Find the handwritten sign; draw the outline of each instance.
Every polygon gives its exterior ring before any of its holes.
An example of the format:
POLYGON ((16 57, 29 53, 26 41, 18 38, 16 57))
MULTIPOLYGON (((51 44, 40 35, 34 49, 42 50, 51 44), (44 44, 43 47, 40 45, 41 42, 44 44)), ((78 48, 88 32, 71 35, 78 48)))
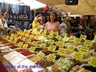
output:
POLYGON ((75 47, 74 45, 68 45, 67 49, 69 49, 73 51, 74 51, 75 47))
POLYGON ((32 44, 33 46, 37 46, 37 42, 35 41, 33 41, 32 44))
POLYGON ((91 57, 90 62, 89 60, 89 64, 93 66, 94 67, 96 67, 96 57, 91 57))
POLYGON ((92 41, 90 40, 85 40, 84 45, 87 46, 92 46, 92 41))
POLYGON ((34 52, 36 48, 31 46, 29 50, 30 52, 34 52))
POLYGON ((54 40, 50 39, 49 38, 48 44, 52 44, 50 45, 54 44, 54 40))
POLYGON ((62 36, 67 37, 67 33, 63 32, 62 36))
POLYGON ((81 35, 80 38, 84 40, 85 40, 87 36, 85 35, 81 35))
POLYGON ((55 37, 59 40, 61 40, 61 36, 59 35, 58 35, 55 37))
POLYGON ((54 54, 49 54, 47 58, 47 60, 54 62, 56 57, 54 54))
POLYGON ((78 60, 82 60, 83 58, 83 53, 79 52, 74 52, 73 57, 74 59, 78 60))
POLYGON ((23 43, 24 42, 19 42, 18 45, 20 47, 22 47, 23 43))
POLYGON ((74 41, 75 44, 80 44, 81 40, 80 38, 75 38, 74 41))
POLYGON ((59 48, 58 53, 59 55, 64 56, 66 52, 66 49, 62 48, 59 48))
POLYGON ((64 42, 62 41, 58 41, 57 46, 62 47, 64 46, 64 42))
POLYGON ((41 43, 43 44, 40 44, 40 48, 46 48, 46 44, 45 43, 41 43))
POLYGON ((87 47, 82 46, 80 49, 80 52, 87 54, 89 50, 89 48, 87 47))
POLYGON ((48 48, 48 50, 49 50, 53 52, 56 50, 56 46, 52 45, 51 44, 48 48))
POLYGON ((63 40, 65 42, 67 42, 69 39, 69 37, 64 37, 63 40))
POLYGON ((37 52, 37 57, 41 59, 46 55, 41 51, 38 53, 37 52))
POLYGON ((27 49, 28 45, 29 44, 24 44, 23 43, 22 48, 27 49))

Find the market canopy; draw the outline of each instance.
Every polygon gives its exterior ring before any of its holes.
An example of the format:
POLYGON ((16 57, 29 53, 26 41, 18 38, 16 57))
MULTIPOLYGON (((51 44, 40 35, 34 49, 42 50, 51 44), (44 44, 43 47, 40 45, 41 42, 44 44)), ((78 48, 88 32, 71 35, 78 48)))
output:
POLYGON ((65 5, 65 0, 37 0, 45 4, 47 4, 52 7, 57 8, 58 8, 62 11, 67 12, 71 12, 73 14, 88 15, 96 15, 96 0, 78 0, 78 5, 65 5))

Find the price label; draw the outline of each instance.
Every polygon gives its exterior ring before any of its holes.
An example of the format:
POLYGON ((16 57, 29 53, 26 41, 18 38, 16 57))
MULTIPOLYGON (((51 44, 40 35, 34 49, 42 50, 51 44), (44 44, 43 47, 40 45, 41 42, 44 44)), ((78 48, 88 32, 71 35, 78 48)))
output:
POLYGON ((57 37, 59 35, 58 32, 58 31, 54 32, 54 33, 57 37))
POLYGON ((56 46, 52 45, 51 44, 48 48, 48 50, 49 50, 53 52, 56 50, 56 46))
POLYGON ((47 58, 47 60, 54 62, 56 57, 54 54, 49 54, 47 58))
POLYGON ((80 38, 84 40, 85 40, 87 36, 85 35, 81 35, 80 38))
POLYGON ((47 38, 53 38, 53 35, 51 34, 47 36, 49 37, 47 38))
POLYGON ((74 51, 75 47, 74 45, 68 45, 67 49, 72 50, 70 51, 74 51))
POLYGON ((63 32, 62 36, 67 37, 67 33, 63 32))
POLYGON ((48 44, 52 45, 53 43, 54 45, 54 40, 50 39, 49 38, 48 44))
POLYGON ((74 52, 73 57, 74 59, 78 60, 82 60, 83 58, 83 53, 79 52, 74 52))
POLYGON ((74 40, 75 37, 74 36, 70 36, 70 39, 74 40))
POLYGON ((34 35, 31 35, 29 36, 31 40, 32 39, 34 38, 34 35))
POLYGON ((92 41, 90 40, 85 40, 84 45, 87 46, 92 46, 92 41))
POLYGON ((22 47, 23 43, 24 42, 19 42, 18 45, 20 47, 22 47))
POLYGON ((64 56, 66 52, 66 49, 62 48, 59 48, 58 53, 59 55, 64 56))
POLYGON ((37 42, 35 41, 33 41, 32 44, 33 46, 37 46, 37 42))
POLYGON ((52 34, 53 36, 54 32, 52 29, 50 33, 51 34, 52 34))
POLYGON ((75 44, 80 44, 81 40, 80 38, 75 38, 74 41, 75 44))
POLYGON ((69 37, 64 37, 63 40, 65 42, 67 42, 69 39, 69 37))
POLYGON ((58 41, 57 46, 62 47, 64 46, 64 42, 62 41, 58 41))
POLYGON ((29 51, 33 53, 34 52, 36 48, 31 46, 29 50, 29 51))
POLYGON ((89 60, 89 64, 93 66, 94 67, 96 67, 96 57, 91 57, 90 62, 89 60))
POLYGON ((89 48, 87 47, 82 46, 80 49, 80 52, 87 54, 89 50, 89 48))
POLYGON ((28 45, 29 44, 25 44, 21 46, 25 49, 27 49, 28 45))
POLYGON ((94 39, 96 42, 96 36, 95 34, 94 39))
POLYGON ((43 44, 40 44, 40 48, 46 48, 46 44, 45 43, 41 43, 43 44))
POLYGON ((17 43, 17 39, 15 38, 13 41, 14 45, 15 44, 17 43))
POLYGON ((46 55, 41 51, 38 53, 37 52, 37 57, 41 59, 46 55))
POLYGON ((59 40, 61 40, 61 36, 59 35, 55 37, 59 40))

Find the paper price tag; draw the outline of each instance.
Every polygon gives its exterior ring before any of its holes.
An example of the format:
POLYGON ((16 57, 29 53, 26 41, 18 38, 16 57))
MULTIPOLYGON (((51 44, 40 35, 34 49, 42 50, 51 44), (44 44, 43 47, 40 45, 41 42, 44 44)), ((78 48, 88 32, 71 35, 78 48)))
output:
POLYGON ((41 59, 46 55, 41 51, 38 53, 37 52, 37 57, 41 59))
POLYGON ((51 44, 48 48, 48 50, 49 50, 53 52, 56 50, 56 46, 52 45, 51 44))
POLYGON ((55 37, 59 40, 61 40, 61 36, 59 35, 55 37))
POLYGON ((54 40, 50 39, 49 38, 48 44, 52 45, 53 43, 54 45, 54 40))
POLYGON ((70 39, 74 40, 75 36, 70 36, 70 39))
POLYGON ((62 41, 58 41, 57 46, 62 47, 64 46, 64 42, 62 41))
POLYGON ((85 40, 84 45, 87 46, 92 46, 92 41, 90 40, 85 40))
POLYGON ((75 44, 80 44, 81 40, 80 38, 75 38, 74 41, 75 44))
POLYGON ((44 43, 43 42, 40 46, 40 48, 46 48, 46 44, 44 43))
POLYGON ((96 67, 96 57, 91 57, 89 63, 91 65, 94 67, 96 67))
POLYGON ((84 40, 85 40, 87 36, 85 35, 81 35, 80 38, 84 40))
POLYGON ((33 53, 34 52, 36 48, 31 46, 29 50, 29 51, 33 53))
POLYGON ((13 41, 13 42, 15 45, 17 41, 16 37, 13 41))
POLYGON ((21 46, 25 49, 27 49, 28 45, 29 44, 25 44, 21 46))
POLYGON ((47 36, 49 37, 47 38, 53 38, 53 35, 51 34, 47 36))
POLYGON ((32 44, 33 46, 37 46, 37 42, 35 41, 33 41, 32 44))
POLYGON ((74 59, 78 60, 82 60, 83 58, 83 53, 79 52, 74 52, 73 57, 74 59))
POLYGON ((24 42, 19 42, 18 45, 20 47, 22 47, 23 43, 24 42))
POLYGON ((64 56, 66 52, 66 49, 62 48, 59 48, 58 53, 59 55, 64 56))
POLYGON ((87 47, 82 46, 80 49, 80 52, 87 54, 89 50, 89 48, 87 47))
POLYGON ((49 54, 47 58, 47 60, 54 62, 56 57, 54 54, 49 54))
POLYGON ((96 36, 95 34, 94 39, 96 42, 96 36))
POLYGON ((63 40, 65 42, 67 42, 69 39, 69 37, 64 37, 63 40))
POLYGON ((73 51, 74 51, 75 47, 74 45, 68 45, 67 49, 69 49, 73 51))
POLYGON ((67 37, 67 33, 63 32, 62 36, 67 37))

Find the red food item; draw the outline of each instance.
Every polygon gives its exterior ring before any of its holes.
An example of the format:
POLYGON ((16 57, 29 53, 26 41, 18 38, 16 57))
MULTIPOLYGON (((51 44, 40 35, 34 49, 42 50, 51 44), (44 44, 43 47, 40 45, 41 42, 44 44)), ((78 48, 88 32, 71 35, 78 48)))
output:
POLYGON ((27 56, 33 54, 33 53, 28 50, 24 49, 17 49, 16 51, 25 56, 27 56))

